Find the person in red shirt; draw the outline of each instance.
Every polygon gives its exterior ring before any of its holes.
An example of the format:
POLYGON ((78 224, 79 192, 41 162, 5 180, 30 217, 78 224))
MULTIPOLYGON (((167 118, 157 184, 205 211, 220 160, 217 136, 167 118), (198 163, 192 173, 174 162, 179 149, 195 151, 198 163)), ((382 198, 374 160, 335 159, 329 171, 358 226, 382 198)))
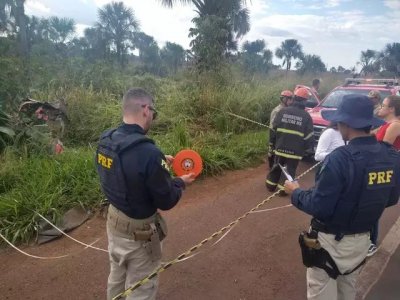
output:
POLYGON ((378 141, 383 141, 392 144, 396 149, 400 151, 400 96, 391 95, 384 99, 382 103, 381 107, 377 114, 378 116, 386 121, 386 123, 380 127, 376 133, 376 137, 378 141))
MULTIPOLYGON (((377 112, 377 116, 385 120, 387 122, 378 129, 375 134, 378 141, 386 142, 393 145, 396 150, 400 151, 400 96, 391 95, 385 98, 382 103, 380 108, 377 112)), ((367 256, 372 256, 378 250, 377 245, 379 226, 378 221, 374 227, 371 231, 371 244, 369 248, 367 256)))

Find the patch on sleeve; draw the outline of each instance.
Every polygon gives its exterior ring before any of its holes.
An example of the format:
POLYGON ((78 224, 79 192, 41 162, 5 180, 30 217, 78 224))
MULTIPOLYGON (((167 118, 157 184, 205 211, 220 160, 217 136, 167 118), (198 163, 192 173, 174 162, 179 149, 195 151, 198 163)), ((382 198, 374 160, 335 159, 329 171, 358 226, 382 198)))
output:
POLYGON ((170 169, 168 163, 163 159, 161 159, 161 166, 169 172, 170 172, 170 169))

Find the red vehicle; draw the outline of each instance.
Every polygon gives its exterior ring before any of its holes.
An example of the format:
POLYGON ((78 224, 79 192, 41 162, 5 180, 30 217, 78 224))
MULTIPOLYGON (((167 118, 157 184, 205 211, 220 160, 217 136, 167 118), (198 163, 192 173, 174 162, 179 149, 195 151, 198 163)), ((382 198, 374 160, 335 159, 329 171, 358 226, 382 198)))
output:
POLYGON ((326 109, 332 110, 337 108, 343 100, 343 96, 349 94, 360 94, 367 95, 372 90, 377 90, 381 93, 382 101, 386 96, 398 94, 400 91, 399 81, 396 79, 375 79, 353 78, 347 78, 344 85, 335 88, 316 106, 309 111, 310 114, 313 121, 314 129, 314 138, 315 136, 316 146, 321 133, 329 124, 329 122, 323 119, 321 115, 321 110, 326 109))

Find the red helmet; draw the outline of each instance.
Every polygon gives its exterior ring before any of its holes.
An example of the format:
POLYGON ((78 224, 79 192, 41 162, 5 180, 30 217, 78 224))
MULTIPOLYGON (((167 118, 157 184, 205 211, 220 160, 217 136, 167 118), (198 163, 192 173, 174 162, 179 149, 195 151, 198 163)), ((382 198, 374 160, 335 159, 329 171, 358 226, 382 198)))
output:
POLYGON ((293 97, 293 93, 292 92, 288 90, 285 90, 281 92, 280 96, 282 97, 286 97, 290 98, 293 97))
POLYGON ((305 98, 303 99, 308 99, 310 95, 309 91, 305 88, 299 88, 295 90, 294 94, 296 97, 305 98))

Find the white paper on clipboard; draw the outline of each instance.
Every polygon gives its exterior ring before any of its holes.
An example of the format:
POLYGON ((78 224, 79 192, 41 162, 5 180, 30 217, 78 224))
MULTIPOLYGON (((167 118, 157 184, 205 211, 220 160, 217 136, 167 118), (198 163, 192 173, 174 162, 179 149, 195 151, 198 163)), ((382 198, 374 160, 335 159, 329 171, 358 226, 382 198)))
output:
POLYGON ((294 181, 294 180, 290 174, 288 173, 287 168, 283 166, 280 163, 279 166, 287 179, 288 180, 292 182, 294 181))

